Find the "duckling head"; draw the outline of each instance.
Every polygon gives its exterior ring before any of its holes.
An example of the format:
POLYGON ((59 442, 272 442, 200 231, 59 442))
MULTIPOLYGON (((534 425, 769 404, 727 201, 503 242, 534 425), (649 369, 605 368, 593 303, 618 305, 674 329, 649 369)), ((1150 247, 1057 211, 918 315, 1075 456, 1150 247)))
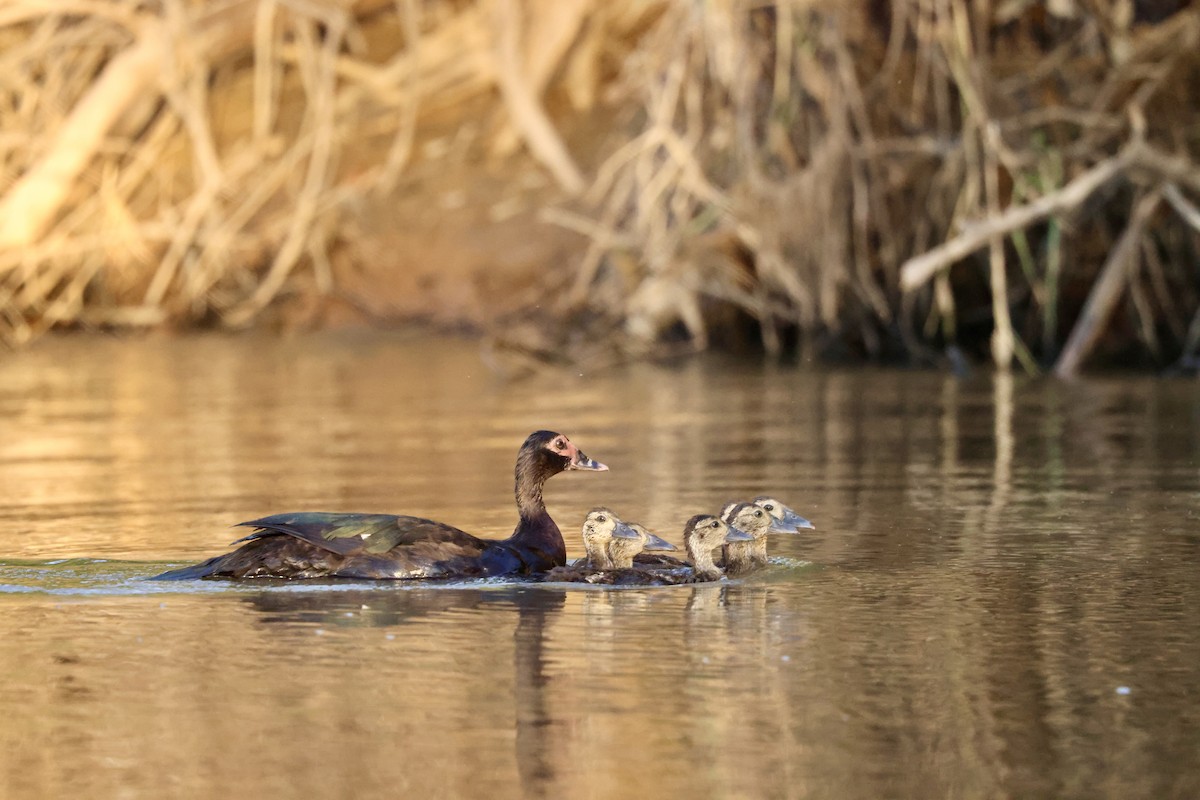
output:
POLYGON ((674 551, 678 549, 676 546, 651 533, 641 525, 637 523, 627 523, 629 528, 638 536, 643 545, 643 550, 650 551, 674 551))
POLYGON ((674 545, 649 532, 642 525, 635 523, 627 523, 623 525, 633 536, 614 535, 608 546, 609 555, 613 568, 620 569, 627 569, 633 567, 633 560, 636 555, 644 550, 657 551, 669 551, 677 549, 674 545))
POLYGON ((588 512, 582 527, 582 536, 590 567, 597 569, 609 569, 612 565, 608 550, 610 543, 616 539, 639 541, 637 534, 620 520, 609 508, 597 507, 588 512))
POLYGON ((754 503, 726 504, 721 519, 732 528, 745 532, 754 540, 764 539, 771 528, 774 520, 772 516, 763 508, 754 503))
POLYGON ((731 527, 718 517, 709 515, 696 515, 686 522, 684 533, 685 547, 697 573, 710 578, 717 577, 721 574, 720 569, 716 567, 713 561, 713 551, 727 543, 744 542, 753 542, 753 537, 744 531, 731 527))
POLYGON ((796 514, 793 510, 776 499, 765 495, 761 495, 754 498, 752 502, 766 511, 772 518, 771 532, 782 533, 797 533, 803 529, 816 529, 812 522, 796 514))

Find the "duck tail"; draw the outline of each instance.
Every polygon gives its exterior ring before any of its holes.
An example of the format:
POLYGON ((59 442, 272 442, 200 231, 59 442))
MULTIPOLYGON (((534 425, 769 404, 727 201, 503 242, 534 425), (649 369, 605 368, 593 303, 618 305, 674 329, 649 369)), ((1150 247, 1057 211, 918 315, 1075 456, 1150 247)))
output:
POLYGON ((217 563, 222 557, 217 556, 201 563, 181 568, 170 570, 154 576, 149 580, 194 580, 211 576, 215 571, 217 563))

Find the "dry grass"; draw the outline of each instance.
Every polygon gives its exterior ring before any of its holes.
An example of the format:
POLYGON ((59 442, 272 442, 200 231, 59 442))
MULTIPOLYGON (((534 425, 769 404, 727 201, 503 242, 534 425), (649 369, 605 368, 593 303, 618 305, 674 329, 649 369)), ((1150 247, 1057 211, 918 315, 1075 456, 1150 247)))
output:
MULTIPOLYGON (((1153 354, 1190 357, 1200 342, 1200 298, 1194 274, 1200 220, 1197 154, 1200 12, 1181 3, 905 0, 883 5, 812 0, 681 2, 326 0, 8 1, 0 17, 0 339, 15 345, 52 326, 77 323, 135 327, 204 320, 237 327, 253 322, 301 273, 322 292, 334 288, 329 253, 346 234, 345 210, 360 202, 384 202, 412 157, 430 115, 451 118, 466 101, 489 96, 503 122, 488 127, 489 152, 502 155, 523 146, 571 200, 546 205, 543 218, 583 233, 590 243, 566 281, 549 274, 557 322, 602 316, 625 350, 643 351, 682 330, 690 345, 703 347, 732 311, 759 321, 763 347, 777 353, 792 329, 876 355, 898 350, 920 360, 985 330, 997 366, 1051 364, 1071 375, 1117 318, 1153 354), (612 144, 599 165, 580 165, 560 131, 601 105, 610 110, 612 144)), ((570 349, 570 336, 554 332, 542 350, 570 349)))
MULTIPOLYGON (((50 326, 77 322, 145 327, 169 321, 214 319, 231 326, 247 325, 284 290, 295 271, 303 268, 325 290, 331 285, 330 256, 347 206, 389 192, 411 156, 424 107, 451 108, 499 87, 511 126, 568 189, 579 188, 583 179, 538 101, 550 75, 568 63, 588 4, 536 0, 519 9, 513 1, 420 4, 415 0, 358 0, 335 3, 312 0, 183 0, 50 3, 16 0, 0 7, 0 42, 5 64, 0 149, 0 339, 17 345, 50 326), (538 44, 523 61, 518 50, 522 37, 538 44)), ((612 10, 604 15, 617 37, 626 21, 612 10)))
POLYGON ((1129 286, 1140 337, 1149 348, 1159 326, 1180 332, 1200 304, 1193 268, 1198 240, 1193 196, 1200 191, 1196 103, 1200 13, 1189 8, 1149 24, 1127 2, 967 4, 964 0, 909 0, 891 4, 889 19, 870 18, 866 5, 797 0, 793 2, 676 4, 630 61, 625 85, 642 106, 641 124, 601 169, 588 196, 587 224, 558 213, 554 218, 589 233, 592 240, 570 303, 600 295, 604 307, 620 307, 627 334, 645 344, 680 326, 702 347, 714 305, 734 306, 759 321, 766 350, 780 349, 779 327, 793 327, 879 355, 898 342, 911 357, 933 356, 929 345, 956 343, 965 317, 987 315, 993 362, 1006 369, 1014 357, 1034 372, 1038 355, 1062 374, 1073 373, 1129 286), (1103 276, 1088 299, 1088 331, 1076 331, 1063 346, 1060 331, 1063 303, 1077 308, 1103 263, 1103 276), (1171 192, 1175 216, 1154 212, 1141 198, 1171 192))

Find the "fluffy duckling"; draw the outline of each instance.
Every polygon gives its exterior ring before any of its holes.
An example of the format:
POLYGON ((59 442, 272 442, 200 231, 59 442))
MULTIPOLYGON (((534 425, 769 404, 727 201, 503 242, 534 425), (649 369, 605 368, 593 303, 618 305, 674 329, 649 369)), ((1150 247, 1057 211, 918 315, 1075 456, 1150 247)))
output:
POLYGON ((753 536, 745 531, 732 526, 717 517, 706 515, 697 515, 688 520, 684 530, 685 547, 692 566, 695 581, 711 581, 720 579, 724 573, 714 562, 714 552, 724 546, 753 543, 753 536))
POLYGON ((584 582, 597 584, 633 586, 673 585, 718 580, 725 573, 713 562, 713 552, 727 543, 753 542, 751 535, 731 527, 717 517, 698 515, 690 519, 684 529, 685 548, 692 563, 675 568, 649 568, 633 562, 633 557, 645 546, 675 549, 663 540, 645 531, 647 542, 643 544, 641 534, 631 525, 619 521, 606 509, 597 509, 589 514, 592 540, 590 544, 585 540, 585 546, 594 549, 602 542, 609 550, 609 568, 588 568, 583 560, 575 565, 557 568, 545 574, 542 580, 560 582, 584 582), (616 569, 616 563, 626 564, 626 558, 631 566, 616 569))
POLYGON ((726 546, 724 554, 724 565, 728 575, 742 575, 763 567, 768 563, 767 548, 767 533, 797 533, 801 529, 814 529, 813 525, 777 500, 766 496, 760 496, 749 502, 741 503, 736 501, 728 503, 721 509, 721 518, 731 525, 750 534, 754 541, 726 546))
POLYGON ((613 569, 629 569, 633 567, 635 557, 644 551, 677 551, 676 547, 672 544, 651 533, 638 523, 626 523, 629 529, 635 533, 637 538, 615 537, 608 543, 608 553, 613 569))
POLYGON ((609 508, 597 507, 588 512, 583 523, 581 531, 585 550, 585 557, 571 564, 554 568, 545 573, 543 581, 585 581, 589 575, 599 571, 612 569, 612 564, 608 547, 614 538, 627 538, 639 542, 637 534, 622 522, 609 508))
POLYGON ((582 531, 586 557, 574 564, 552 569, 543 576, 543 581, 568 582, 613 583, 620 572, 630 567, 634 557, 644 549, 655 550, 676 550, 675 546, 648 532, 641 525, 624 523, 610 509, 601 507, 590 511, 583 522, 582 531))

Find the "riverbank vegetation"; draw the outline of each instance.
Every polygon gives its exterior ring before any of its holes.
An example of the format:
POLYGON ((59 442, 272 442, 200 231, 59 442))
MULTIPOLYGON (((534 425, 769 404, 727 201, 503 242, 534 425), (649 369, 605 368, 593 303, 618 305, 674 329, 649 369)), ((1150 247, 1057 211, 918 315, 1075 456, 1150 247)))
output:
POLYGON ((692 2, 640 0, 350 0, 337 4, 295 0, 14 2, 0 9, 0 118, 0 338, 17 345, 54 326, 251 325, 278 318, 328 324, 336 305, 373 321, 421 320, 484 329, 495 360, 604 359, 680 347, 752 344, 769 352, 954 364, 964 357, 1071 375, 1089 358, 1152 366, 1193 363, 1200 348, 1200 12, 1181 0, 1070 0, 970 3, 965 0, 692 2), (472 240, 478 253, 462 259, 447 251, 472 240))

